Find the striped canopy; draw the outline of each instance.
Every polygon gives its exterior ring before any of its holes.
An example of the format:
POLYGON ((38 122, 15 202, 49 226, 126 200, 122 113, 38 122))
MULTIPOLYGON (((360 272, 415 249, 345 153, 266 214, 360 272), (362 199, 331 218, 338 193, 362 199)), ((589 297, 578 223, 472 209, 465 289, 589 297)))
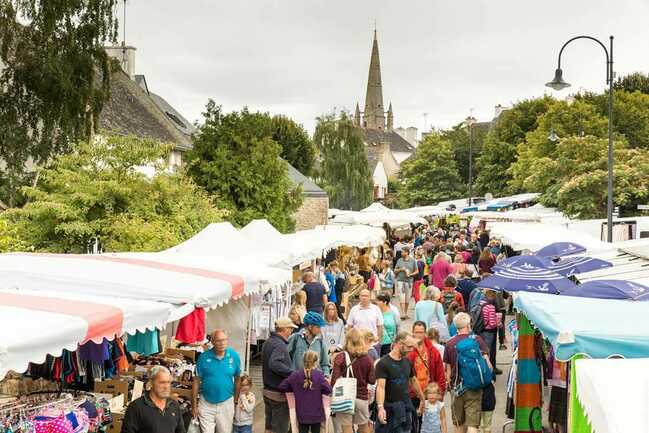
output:
POLYGON ((600 269, 612 267, 612 263, 601 259, 583 256, 571 257, 562 259, 556 263, 551 263, 551 265, 546 268, 552 271, 568 277, 577 274, 594 271, 600 269))
POLYGON ((522 291, 552 294, 556 294, 561 291, 576 286, 573 282, 560 274, 544 269, 529 265, 512 267, 496 270, 496 273, 484 279, 478 283, 478 287, 488 288, 501 291, 515 292, 522 291))
POLYGON ((579 244, 571 242, 554 242, 542 248, 535 253, 536 255, 544 257, 559 257, 577 254, 582 253, 586 251, 585 247, 579 244))
POLYGON ((534 266, 534 267, 547 269, 553 264, 551 259, 545 257, 534 255, 521 255, 517 256, 510 257, 499 262, 494 268, 494 270, 511 268, 526 265, 534 266))

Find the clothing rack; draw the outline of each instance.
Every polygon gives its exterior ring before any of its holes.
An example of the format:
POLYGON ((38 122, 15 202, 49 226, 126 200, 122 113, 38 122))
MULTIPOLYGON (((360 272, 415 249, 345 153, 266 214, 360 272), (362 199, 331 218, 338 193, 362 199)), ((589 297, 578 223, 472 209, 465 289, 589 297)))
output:
POLYGON ((64 404, 69 404, 73 402, 74 398, 71 394, 65 397, 55 401, 49 401, 45 403, 34 406, 32 406, 28 403, 23 403, 9 407, 5 408, 0 408, 0 416, 5 416, 3 415, 10 414, 18 410, 23 413, 27 414, 32 413, 41 409, 45 408, 52 407, 64 404))

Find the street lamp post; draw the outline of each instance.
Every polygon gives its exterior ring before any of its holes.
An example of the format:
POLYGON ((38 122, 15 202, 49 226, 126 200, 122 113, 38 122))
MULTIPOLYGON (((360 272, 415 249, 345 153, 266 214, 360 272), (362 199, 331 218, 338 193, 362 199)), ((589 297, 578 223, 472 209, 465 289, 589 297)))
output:
POLYGON ((468 189, 468 193, 469 197, 468 204, 470 206, 472 205, 472 201, 473 191, 472 193, 473 173, 472 160, 473 158, 472 153, 473 141, 473 126, 476 122, 476 119, 471 115, 465 120, 465 124, 469 131, 469 168, 468 189))
POLYGON ((561 56, 567 45, 576 40, 581 39, 588 39, 594 41, 602 47, 606 56, 606 82, 609 86, 608 101, 608 174, 607 197, 607 241, 612 243, 613 221, 613 144, 612 140, 613 98, 613 83, 614 79, 613 60, 613 41, 614 37, 610 35, 610 44, 609 49, 599 40, 590 36, 578 36, 572 38, 565 43, 559 51, 558 64, 553 80, 545 84, 556 90, 561 90, 571 85, 563 80, 563 72, 561 68, 561 56))

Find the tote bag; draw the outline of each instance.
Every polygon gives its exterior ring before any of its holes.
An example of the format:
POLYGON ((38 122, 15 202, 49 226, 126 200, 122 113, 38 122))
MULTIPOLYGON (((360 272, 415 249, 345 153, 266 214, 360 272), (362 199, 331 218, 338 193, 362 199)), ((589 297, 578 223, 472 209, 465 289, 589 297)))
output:
POLYGON ((353 372, 349 355, 345 350, 344 354, 347 368, 345 376, 337 379, 332 391, 331 400, 331 412, 336 413, 353 414, 355 409, 355 404, 357 387, 356 378, 353 377, 353 372))
POLYGON ((437 329, 440 337, 440 343, 445 343, 451 338, 449 330, 446 321, 439 321, 437 314, 439 307, 440 309, 440 304, 438 301, 435 306, 434 312, 431 318, 431 322, 428 327, 433 327, 437 329))

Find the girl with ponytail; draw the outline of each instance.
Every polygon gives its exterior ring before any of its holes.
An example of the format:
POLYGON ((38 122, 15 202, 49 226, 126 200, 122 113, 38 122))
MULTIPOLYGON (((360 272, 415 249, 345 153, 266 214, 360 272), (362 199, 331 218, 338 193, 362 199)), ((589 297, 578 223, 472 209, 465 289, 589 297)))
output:
POLYGON ((306 351, 303 357, 303 368, 294 372, 280 384, 279 388, 283 393, 294 393, 296 414, 299 427, 299 433, 320 433, 320 426, 326 419, 322 399, 322 395, 329 395, 331 392, 331 387, 323 373, 318 367, 319 358, 317 353, 313 351, 306 351))

